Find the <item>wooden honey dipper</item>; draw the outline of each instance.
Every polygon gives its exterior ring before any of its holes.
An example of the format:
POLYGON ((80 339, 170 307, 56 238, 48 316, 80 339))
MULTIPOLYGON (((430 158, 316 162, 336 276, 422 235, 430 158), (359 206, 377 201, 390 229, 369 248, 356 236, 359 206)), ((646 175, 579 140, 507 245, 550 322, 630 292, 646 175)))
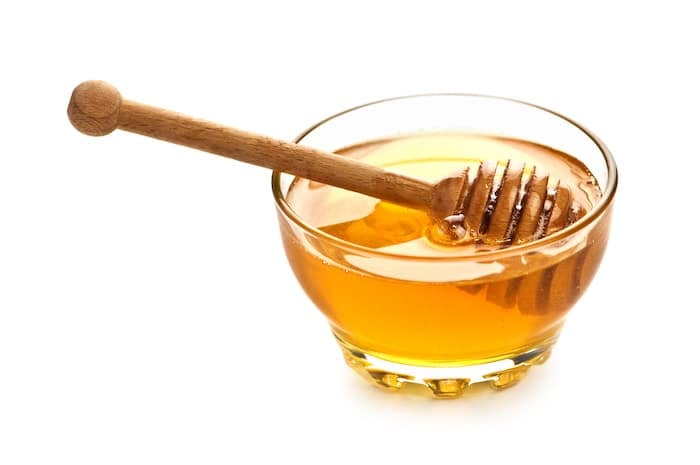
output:
POLYGON ((488 243, 520 243, 540 238, 566 226, 582 215, 583 210, 576 202, 572 202, 569 189, 552 182, 547 174, 534 167, 526 168, 520 161, 484 161, 472 177, 468 169, 433 183, 396 173, 347 157, 194 118, 167 110, 124 99, 115 87, 103 81, 85 81, 74 89, 68 107, 68 116, 74 127, 83 133, 94 136, 108 135, 116 128, 298 176, 424 211, 441 224, 441 229, 456 241, 466 237, 488 243))

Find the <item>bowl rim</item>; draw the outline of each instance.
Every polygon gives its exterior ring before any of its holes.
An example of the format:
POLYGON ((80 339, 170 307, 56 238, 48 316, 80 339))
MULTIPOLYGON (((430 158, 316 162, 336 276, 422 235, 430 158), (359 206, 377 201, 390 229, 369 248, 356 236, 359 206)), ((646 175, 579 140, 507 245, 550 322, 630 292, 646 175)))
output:
POLYGON ((418 99, 439 97, 480 98, 508 102, 526 106, 548 113, 570 124, 578 129, 594 143, 604 158, 607 171, 607 180, 601 198, 586 215, 571 225, 553 234, 537 240, 494 250, 487 250, 443 257, 425 257, 382 251, 350 242, 327 233, 313 226, 300 217, 287 202, 281 188, 282 172, 273 171, 271 179, 273 194, 277 209, 288 219, 308 233, 331 243, 335 246, 367 255, 391 259, 418 261, 455 261, 472 260, 484 262, 508 256, 520 255, 542 249, 573 236, 598 220, 613 202, 618 184, 618 170, 614 157, 602 140, 580 123, 560 113, 543 106, 512 98, 476 93, 422 93, 392 97, 376 100, 348 108, 325 118, 310 126, 293 139, 293 143, 299 143, 314 130, 333 120, 360 109, 400 100, 418 99))

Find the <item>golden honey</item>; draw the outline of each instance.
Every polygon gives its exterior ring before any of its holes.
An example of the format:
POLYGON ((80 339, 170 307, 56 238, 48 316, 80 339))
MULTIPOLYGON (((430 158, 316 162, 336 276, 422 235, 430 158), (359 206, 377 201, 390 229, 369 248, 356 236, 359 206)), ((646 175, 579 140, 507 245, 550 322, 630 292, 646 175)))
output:
MULTIPOLYGON (((466 133, 436 133, 370 141, 335 151, 344 155, 433 182, 467 166, 477 166, 483 160, 518 160, 548 171, 551 179, 570 190, 572 200, 582 207, 582 218, 550 238, 523 244, 487 244, 477 241, 451 244, 439 235, 435 222, 425 213, 303 179, 294 179, 285 200, 300 220, 299 225, 280 220, 283 240, 289 262, 304 290, 328 319, 350 362, 367 369, 366 356, 407 366, 447 368, 486 364, 531 353, 539 356, 553 344, 567 313, 589 284, 603 256, 608 230, 608 212, 576 231, 578 221, 583 221, 602 196, 600 187, 586 166, 570 155, 528 141, 466 133)), ((401 374, 369 370, 380 384, 400 383, 401 374)), ((464 384, 464 380, 442 379, 423 383, 464 384)))

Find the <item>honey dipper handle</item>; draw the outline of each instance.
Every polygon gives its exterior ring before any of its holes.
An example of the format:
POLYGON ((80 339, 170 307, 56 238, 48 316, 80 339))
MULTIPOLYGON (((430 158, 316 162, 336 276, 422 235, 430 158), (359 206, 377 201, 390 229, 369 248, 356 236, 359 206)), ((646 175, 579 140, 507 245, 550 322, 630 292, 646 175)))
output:
POLYGON ((433 185, 424 181, 386 171, 380 168, 349 158, 265 136, 254 134, 162 109, 123 99, 116 88, 104 81, 87 81, 74 88, 68 108, 68 116, 74 127, 85 134, 96 136, 110 134, 115 128, 212 153, 256 165, 280 171, 419 209, 430 209, 433 201, 433 185))

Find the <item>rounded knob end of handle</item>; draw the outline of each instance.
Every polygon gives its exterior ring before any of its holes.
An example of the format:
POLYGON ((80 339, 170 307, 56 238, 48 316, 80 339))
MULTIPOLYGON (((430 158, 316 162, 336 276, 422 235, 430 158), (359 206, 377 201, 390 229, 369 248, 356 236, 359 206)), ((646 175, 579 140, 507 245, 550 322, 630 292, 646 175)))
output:
POLYGON ((118 90, 110 84, 103 81, 85 81, 76 87, 73 92, 67 110, 69 119, 74 127, 82 133, 93 136, 101 136, 109 134, 117 127, 122 98, 118 90))

